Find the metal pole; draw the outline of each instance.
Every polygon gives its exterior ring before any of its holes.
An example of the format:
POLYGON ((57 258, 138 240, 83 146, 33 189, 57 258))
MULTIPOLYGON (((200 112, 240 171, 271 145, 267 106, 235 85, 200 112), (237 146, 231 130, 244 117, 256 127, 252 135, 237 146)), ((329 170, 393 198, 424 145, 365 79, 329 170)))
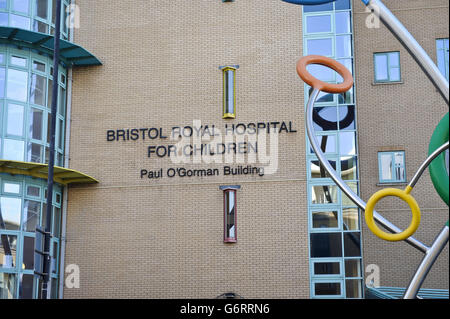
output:
POLYGON ((50 268, 51 264, 50 247, 52 216, 53 183, 54 173, 55 149, 56 121, 59 81, 59 61, 61 14, 61 0, 56 0, 56 17, 55 26, 54 43, 53 66, 53 82, 52 93, 51 116, 51 127, 50 131, 51 136, 49 153, 48 174, 47 199, 46 215, 45 236, 44 253, 45 251, 44 264, 43 268, 44 272, 42 290, 42 299, 47 299, 49 292, 48 286, 50 277, 50 268))

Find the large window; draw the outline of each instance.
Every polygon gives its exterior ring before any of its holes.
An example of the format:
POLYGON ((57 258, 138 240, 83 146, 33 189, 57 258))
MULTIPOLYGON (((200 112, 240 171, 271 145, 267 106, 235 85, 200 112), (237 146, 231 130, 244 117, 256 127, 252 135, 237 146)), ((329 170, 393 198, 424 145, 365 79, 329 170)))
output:
POLYGON ((441 73, 445 76, 448 81, 449 79, 449 39, 447 38, 445 39, 437 39, 436 41, 437 57, 437 64, 441 73))
MULTIPOLYGON (((34 274, 34 242, 36 237, 35 232, 37 226, 46 227, 46 210, 47 184, 45 180, 30 178, 13 177, 7 174, 0 174, 0 295, 0 299, 37 298, 39 291, 39 286, 43 283, 34 274)), ((55 184, 53 198, 51 230, 52 235, 50 253, 52 257, 51 282, 52 290, 51 294, 53 298, 57 297, 59 266, 59 257, 61 230, 61 221, 62 189, 55 184)))
MULTIPOLYGON (((56 17, 56 0, 0 0, 0 26, 9 26, 53 35, 54 33, 56 17)), ((61 37, 67 40, 69 29, 66 23, 70 1, 66 0, 62 0, 61 31, 61 37)))
MULTIPOLYGON (((319 162, 307 138, 307 166, 309 226, 309 247, 311 288, 310 293, 312 298, 363 298, 362 252, 360 210, 335 184, 324 168, 319 162)), ((342 94, 321 93, 313 109, 313 121, 317 142, 329 163, 356 194, 359 188, 356 107, 353 87, 349 92, 342 94)), ((347 0, 338 0, 331 3, 312 6, 303 6, 304 55, 316 54, 331 57, 346 66, 353 75, 353 36, 351 3, 347 0)), ((320 65, 311 64, 307 69, 316 78, 329 83, 340 83, 343 79, 335 71, 320 65)), ((305 101, 308 101, 311 88, 305 84, 305 101)))
MULTIPOLYGON (((42 163, 48 163, 49 159, 50 130, 53 75, 53 64, 51 59, 45 57, 26 50, 19 50, 6 46, 0 46, 0 158, 9 160, 42 163)), ((61 67, 58 77, 59 87, 57 116, 56 121, 56 152, 55 165, 63 167, 64 163, 64 142, 66 98, 66 70, 61 67)))
POLYGON ((397 82, 401 82, 400 59, 400 52, 386 52, 382 53, 374 53, 374 65, 375 83, 397 82))
POLYGON ((406 183, 405 155, 405 151, 396 151, 394 152, 378 152, 379 179, 380 183, 406 183))

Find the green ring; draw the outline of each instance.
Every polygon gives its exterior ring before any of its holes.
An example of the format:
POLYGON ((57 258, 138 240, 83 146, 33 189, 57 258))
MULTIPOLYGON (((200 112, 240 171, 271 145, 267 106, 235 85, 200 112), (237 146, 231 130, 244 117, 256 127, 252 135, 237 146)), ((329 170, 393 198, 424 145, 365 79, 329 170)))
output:
MULTIPOLYGON (((439 195, 444 202, 449 206, 449 178, 448 173, 446 168, 445 157, 445 152, 443 152, 432 161, 429 167, 430 176, 434 186, 439 195)), ((436 128, 432 136, 429 146, 429 154, 433 153, 436 149, 449 140, 449 113, 447 113, 439 123, 436 128)))

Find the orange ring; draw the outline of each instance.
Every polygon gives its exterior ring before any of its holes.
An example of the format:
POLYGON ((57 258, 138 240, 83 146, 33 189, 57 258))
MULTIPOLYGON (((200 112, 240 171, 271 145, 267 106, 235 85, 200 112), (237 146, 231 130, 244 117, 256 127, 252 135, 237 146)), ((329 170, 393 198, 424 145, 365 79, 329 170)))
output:
POLYGON ((300 59, 297 64, 297 72, 301 79, 309 85, 315 89, 329 93, 343 93, 349 90, 353 85, 353 79, 352 75, 348 69, 343 65, 335 60, 323 56, 315 55, 308 55, 310 56, 305 56, 300 59), (334 70, 342 76, 344 80, 342 83, 336 84, 332 84, 324 82, 315 78, 308 72, 306 68, 309 64, 317 64, 325 66, 330 68, 334 70))

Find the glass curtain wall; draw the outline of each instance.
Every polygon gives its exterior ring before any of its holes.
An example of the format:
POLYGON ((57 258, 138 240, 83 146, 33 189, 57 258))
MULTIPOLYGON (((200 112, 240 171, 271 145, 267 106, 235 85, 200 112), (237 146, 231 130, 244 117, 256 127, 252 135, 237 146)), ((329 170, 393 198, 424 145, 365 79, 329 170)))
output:
MULTIPOLYGON (((308 142, 306 155, 308 174, 309 249, 310 263, 310 298, 363 298, 363 280, 360 212, 356 205, 336 186, 319 162, 308 142)), ((359 194, 358 160, 356 110, 354 88, 344 94, 333 94, 321 93, 314 109, 314 126, 318 142, 331 165, 355 192, 359 194)), ((353 73, 353 37, 351 0, 337 0, 336 2, 312 6, 303 6, 303 41, 304 55, 320 55, 329 57, 338 61, 344 65, 353 73)), ((318 79, 332 83, 340 83, 343 79, 331 69, 317 65, 310 65, 307 70, 318 79)), ((305 84, 305 103, 309 100, 310 87, 305 84)))

